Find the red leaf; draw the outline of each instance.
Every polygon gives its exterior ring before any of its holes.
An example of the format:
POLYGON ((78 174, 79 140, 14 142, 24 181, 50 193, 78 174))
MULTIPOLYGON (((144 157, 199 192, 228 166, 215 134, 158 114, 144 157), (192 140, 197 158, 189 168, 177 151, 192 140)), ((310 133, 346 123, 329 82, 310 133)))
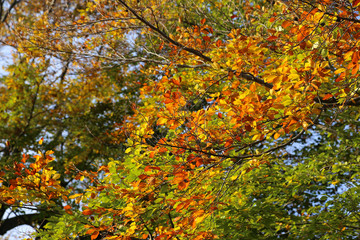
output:
POLYGON ((149 176, 144 174, 140 174, 142 175, 139 175, 139 179, 143 180, 148 178, 149 176))
POLYGON ((266 39, 269 41, 274 41, 279 38, 275 36, 271 36, 266 39))
POLYGON ((158 167, 150 166, 146 166, 144 170, 146 172, 147 171, 156 170, 160 170, 160 168, 158 167))
POLYGON ((216 46, 219 47, 220 47, 222 43, 223 42, 219 39, 218 41, 217 39, 216 46))
POLYGON ((211 40, 212 39, 208 36, 204 36, 203 39, 205 41, 210 42, 211 40))

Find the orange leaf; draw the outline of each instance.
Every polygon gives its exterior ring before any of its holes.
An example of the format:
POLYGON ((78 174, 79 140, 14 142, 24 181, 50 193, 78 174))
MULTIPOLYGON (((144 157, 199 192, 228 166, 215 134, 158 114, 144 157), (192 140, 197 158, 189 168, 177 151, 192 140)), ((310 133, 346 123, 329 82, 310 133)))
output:
POLYGON ((155 151, 152 151, 149 155, 150 158, 154 158, 155 154, 155 151))
POLYGON ((196 167, 198 167, 202 165, 203 163, 203 159, 201 158, 196 158, 196 167))
POLYGON ((359 60, 359 52, 355 51, 352 56, 352 61, 355 65, 359 60))
POLYGON ((98 170, 98 172, 104 170, 102 171, 108 172, 108 167, 106 166, 101 166, 98 170))
POLYGON ((356 74, 359 68, 359 64, 357 63, 355 64, 354 65, 351 73, 354 75, 356 74))
POLYGON ((181 181, 178 185, 178 189, 180 190, 184 190, 183 189, 187 188, 188 184, 189 186, 189 181, 186 179, 183 180, 185 181, 181 181))
POLYGON ((254 83, 253 82, 250 86, 250 91, 255 92, 256 90, 256 84, 254 83))
POLYGON ((279 133, 275 133, 274 136, 274 138, 275 140, 279 138, 280 136, 280 134, 279 133))
POLYGON ((91 240, 93 240, 97 238, 99 234, 99 231, 94 231, 92 235, 91 236, 91 240))
POLYGON ((85 215, 90 215, 94 212, 93 211, 89 209, 84 209, 86 210, 83 210, 82 214, 85 215))
MULTIPOLYGON (((89 228, 85 234, 89 235, 94 233, 95 231, 95 229, 94 228, 90 228, 90 230, 89 228)), ((88 224, 87 226, 89 226, 88 224)))
POLYGON ((302 26, 298 32, 297 37, 297 41, 300 42, 304 40, 308 35, 309 33, 308 29, 304 26, 303 27, 302 26))
POLYGON ((13 198, 11 198, 7 200, 6 199, 6 203, 10 205, 16 204, 14 203, 17 201, 13 198))
POLYGON ((345 76, 345 72, 342 72, 339 77, 335 80, 335 82, 339 82, 342 81, 345 76))
POLYGON ((162 42, 159 47, 159 50, 162 50, 164 45, 164 42, 162 42))
POLYGON ((180 81, 176 79, 172 79, 172 81, 175 85, 180 86, 180 81))
POLYGON ((63 208, 66 210, 68 210, 72 208, 70 205, 67 205, 63 208))
POLYGON ((292 23, 293 22, 287 20, 283 22, 281 26, 284 28, 285 28, 289 27, 292 23))
POLYGON ((230 147, 233 143, 233 140, 231 139, 227 141, 226 142, 224 146, 226 148, 230 147))
POLYGON ((24 164, 29 157, 28 156, 28 155, 23 154, 22 160, 21 160, 24 164))
POLYGON ((206 21, 206 19, 205 18, 201 20, 201 24, 204 25, 206 21))
POLYGON ((323 97, 323 100, 326 100, 332 97, 333 95, 329 93, 327 94, 323 97))

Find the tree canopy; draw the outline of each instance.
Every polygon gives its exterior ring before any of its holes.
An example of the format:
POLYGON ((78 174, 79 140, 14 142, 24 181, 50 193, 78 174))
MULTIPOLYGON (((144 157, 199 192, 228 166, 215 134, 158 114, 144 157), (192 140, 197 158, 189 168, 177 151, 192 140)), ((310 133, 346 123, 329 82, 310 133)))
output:
POLYGON ((30 1, 24 0, 1 0, 0 4, 1 44, 12 48, 12 63, 6 67, 7 74, 1 77, 0 145, 0 236, 18 225, 27 224, 35 228, 35 239, 178 239, 356 239, 360 234, 360 137, 359 133, 360 101, 359 63, 360 47, 360 0, 313 0, 303 1, 271 0, 209 0, 73 0, 30 1))

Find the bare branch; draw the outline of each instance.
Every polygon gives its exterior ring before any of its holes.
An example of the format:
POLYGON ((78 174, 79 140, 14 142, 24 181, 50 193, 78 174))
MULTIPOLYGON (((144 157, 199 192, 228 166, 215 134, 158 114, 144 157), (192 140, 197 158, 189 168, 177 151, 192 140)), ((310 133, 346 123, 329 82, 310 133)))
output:
POLYGON ((120 3, 136 17, 136 18, 142 22, 147 26, 159 34, 163 39, 184 50, 188 52, 192 53, 197 56, 201 58, 205 61, 208 62, 212 62, 212 59, 206 56, 199 51, 192 48, 185 47, 185 46, 178 42, 172 39, 164 32, 152 24, 142 17, 133 9, 129 6, 122 0, 118 0, 119 4, 120 3))
MULTIPOLYGON (((22 1, 23 0, 14 0, 11 4, 7 10, 4 15, 1 16, 1 22, 5 22, 10 13, 14 7, 22 1)), ((3 8, 3 4, 2 2, 1 10, 1 14, 2 14, 3 8)))

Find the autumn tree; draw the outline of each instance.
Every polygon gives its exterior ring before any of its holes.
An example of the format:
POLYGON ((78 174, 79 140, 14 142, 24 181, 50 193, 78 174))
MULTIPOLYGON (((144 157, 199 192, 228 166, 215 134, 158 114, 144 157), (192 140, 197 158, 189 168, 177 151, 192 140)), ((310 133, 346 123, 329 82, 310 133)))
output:
MULTIPOLYGON (((88 237, 92 239, 269 239, 355 239, 359 234, 359 138, 359 59, 358 42, 360 1, 163 1, 117 1, 97 0, 53 3, 25 2, 17 6, 5 29, 9 32, 2 41, 18 50, 20 63, 33 74, 33 82, 15 74, 7 76, 3 89, 11 117, 22 119, 29 146, 13 140, 4 142, 4 149, 40 149, 34 143, 41 135, 50 134, 49 140, 59 131, 68 134, 67 145, 62 149, 44 137, 43 150, 55 150, 54 158, 40 151, 31 164, 25 154, 22 158, 18 154, 4 163, 5 169, 1 174, 2 205, 6 208, 32 204, 44 210, 43 224, 36 235, 40 238, 76 239, 88 237), (48 108, 54 114, 37 121, 35 112, 48 108), (62 129, 58 130, 57 119, 67 119, 62 129), (30 105, 34 110, 16 115, 19 106, 28 111, 30 105), (122 110, 117 117, 111 117, 117 113, 113 103, 118 103, 122 110), (53 72, 57 65, 62 66, 61 74, 53 72), (20 82, 22 87, 9 88, 15 82, 20 82), (10 103, 11 97, 24 105, 10 103), (63 185, 59 179, 69 181, 70 185, 63 185), (36 18, 28 12, 37 11, 36 18)), ((12 129, 5 125, 12 138, 20 139, 12 129)))
MULTIPOLYGON (((54 149, 56 160, 49 165, 59 173, 59 179, 63 188, 71 188, 75 193, 79 189, 83 190, 86 185, 71 178, 78 171, 96 171, 99 164, 106 162, 109 157, 117 158, 124 154, 124 139, 112 136, 112 131, 118 128, 117 123, 121 123, 126 116, 133 113, 129 103, 136 101, 142 80, 135 74, 136 68, 131 73, 126 70, 130 65, 125 66, 115 65, 92 67, 88 69, 77 66, 77 62, 69 55, 56 56, 42 53, 36 50, 24 48, 22 53, 20 44, 27 44, 19 40, 19 34, 32 26, 36 19, 33 14, 45 14, 49 6, 43 5, 41 1, 13 1, 11 4, 3 0, 1 7, 8 14, 3 18, 2 33, 2 41, 4 45, 10 46, 12 50, 4 52, 14 61, 6 67, 7 75, 1 77, 1 101, 0 126, 1 146, 0 165, 4 176, 1 180, 4 188, 12 187, 10 181, 16 185, 17 177, 22 176, 20 172, 36 160, 32 158, 25 162, 20 163, 23 153, 32 154, 41 151, 45 154, 46 150, 54 149), (42 146, 37 144, 41 138, 42 146), (122 81, 126 77, 128 81, 122 81), (18 29, 19 25, 24 28, 18 29)), ((53 215, 54 210, 42 205, 28 206, 38 202, 30 200, 31 196, 24 197, 7 190, 3 190, 0 215, 2 219, 0 226, 0 235, 21 224, 26 224, 36 227, 43 226, 49 216, 53 215), (22 200, 29 197, 27 202, 15 201, 16 197, 22 200), (28 215, 26 208, 36 211, 28 215), (10 212, 16 215, 13 219, 10 212)), ((68 13, 70 11, 62 5, 60 9, 68 13)), ((75 9, 68 17, 79 14, 75 9)), ((55 204, 61 209, 63 205, 61 201, 55 204)), ((31 194, 31 187, 27 186, 31 194)))

